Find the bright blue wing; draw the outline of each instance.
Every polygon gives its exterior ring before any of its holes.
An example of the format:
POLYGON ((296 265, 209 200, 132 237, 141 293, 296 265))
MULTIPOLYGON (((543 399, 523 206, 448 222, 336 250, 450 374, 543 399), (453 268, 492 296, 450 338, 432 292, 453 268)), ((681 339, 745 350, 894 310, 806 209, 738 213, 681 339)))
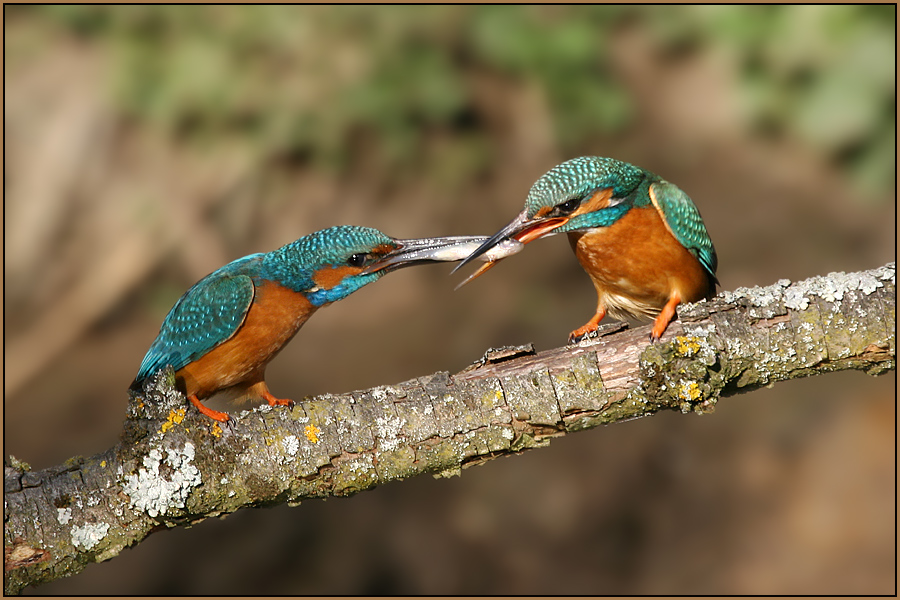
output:
POLYGON ((254 297, 254 285, 249 275, 228 273, 227 269, 221 269, 199 281, 181 297, 165 318, 159 334, 142 361, 136 380, 142 380, 167 365, 172 365, 176 371, 205 354, 234 335, 243 322, 254 297))
POLYGON ((650 197, 667 227, 677 240, 686 248, 697 257, 705 269, 714 279, 717 267, 717 258, 714 246, 699 212, 694 203, 680 188, 666 181, 657 181, 652 184, 650 190, 650 197))

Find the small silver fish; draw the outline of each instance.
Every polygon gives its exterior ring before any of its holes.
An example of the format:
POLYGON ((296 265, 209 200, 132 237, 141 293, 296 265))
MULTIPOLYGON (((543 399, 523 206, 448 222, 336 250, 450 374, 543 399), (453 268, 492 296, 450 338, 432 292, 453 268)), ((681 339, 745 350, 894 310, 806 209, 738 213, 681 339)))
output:
MULTIPOLYGON (((394 240, 400 247, 385 258, 372 265, 362 272, 372 272, 385 269, 390 270, 415 263, 432 261, 447 262, 461 261, 466 258, 487 240, 488 236, 451 236, 442 237, 401 240, 394 240)), ((488 263, 492 263, 520 251, 525 245, 514 239, 510 239, 498 244, 482 255, 477 259, 488 263)))
MULTIPOLYGON (((458 261, 466 258, 489 238, 486 236, 457 236, 453 237, 442 238, 449 244, 431 252, 428 258, 439 261, 458 261)), ((524 244, 515 239, 507 239, 493 247, 487 252, 477 258, 483 262, 495 262, 517 253, 524 248, 524 244)))

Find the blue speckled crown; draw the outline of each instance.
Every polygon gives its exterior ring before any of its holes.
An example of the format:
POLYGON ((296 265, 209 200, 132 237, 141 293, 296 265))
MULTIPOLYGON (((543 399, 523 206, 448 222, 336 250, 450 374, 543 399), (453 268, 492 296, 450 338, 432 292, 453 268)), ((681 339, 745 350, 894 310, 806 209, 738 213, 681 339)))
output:
POLYGON ((394 243, 390 237, 373 228, 343 225, 325 229, 312 233, 267 254, 266 259, 267 267, 290 266, 292 271, 297 270, 305 271, 328 265, 343 264, 352 254, 368 252, 378 245, 394 243))
POLYGON ((628 163, 605 157, 579 157, 559 164, 537 180, 530 190, 525 203, 529 216, 536 214, 541 207, 554 206, 570 198, 588 193, 593 190, 603 188, 612 188, 614 197, 623 197, 639 185, 646 175, 646 171, 628 163))

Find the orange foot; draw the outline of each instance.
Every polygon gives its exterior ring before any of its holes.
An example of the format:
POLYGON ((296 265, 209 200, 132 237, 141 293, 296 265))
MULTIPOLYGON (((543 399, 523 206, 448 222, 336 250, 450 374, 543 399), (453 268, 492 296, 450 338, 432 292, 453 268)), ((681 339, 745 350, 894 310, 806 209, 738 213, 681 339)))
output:
POLYGON ((681 297, 677 292, 673 292, 669 299, 655 320, 651 332, 650 338, 651 342, 655 342, 659 340, 666 330, 669 324, 676 317, 676 307, 681 301, 681 297))
POLYGON ((193 405, 203 414, 210 418, 219 422, 226 422, 230 419, 227 413, 214 410, 202 404, 195 394, 193 394, 187 397, 193 405))
POLYGON ((293 407, 294 405, 293 400, 287 399, 280 399, 275 397, 270 393, 268 389, 264 387, 261 391, 262 398, 266 400, 270 406, 286 406, 293 407))
POLYGON ((568 339, 569 343, 574 343, 590 333, 597 330, 600 322, 606 315, 606 308, 602 306, 598 306, 596 313, 586 324, 570 333, 568 339))

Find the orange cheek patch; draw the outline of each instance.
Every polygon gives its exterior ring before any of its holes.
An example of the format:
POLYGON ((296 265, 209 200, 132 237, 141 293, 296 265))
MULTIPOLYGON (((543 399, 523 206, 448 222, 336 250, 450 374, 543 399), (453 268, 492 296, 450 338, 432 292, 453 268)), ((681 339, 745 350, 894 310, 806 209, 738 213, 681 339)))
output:
POLYGON ((385 255, 397 249, 399 246, 388 244, 381 244, 372 249, 369 253, 376 256, 380 256, 385 255))
POLYGON ((323 289, 330 290, 342 282, 346 277, 358 274, 364 269, 358 267, 344 266, 337 266, 333 267, 325 267, 316 271, 313 275, 313 280, 316 285, 323 289))
POLYGON ((532 219, 535 219, 544 217, 548 214, 553 210, 553 206, 543 206, 537 212, 532 219))
POLYGON ((593 196, 582 202, 578 209, 571 215, 573 216, 590 213, 607 207, 612 196, 612 188, 605 188, 599 190, 593 194, 593 196))

